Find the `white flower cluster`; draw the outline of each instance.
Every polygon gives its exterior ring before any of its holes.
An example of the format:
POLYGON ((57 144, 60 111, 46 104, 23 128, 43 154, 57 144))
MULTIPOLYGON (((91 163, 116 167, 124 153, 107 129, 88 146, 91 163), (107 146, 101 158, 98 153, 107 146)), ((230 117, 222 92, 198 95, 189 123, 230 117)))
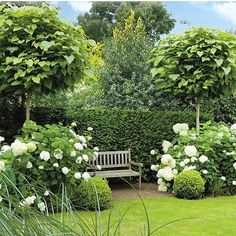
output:
POLYGON ((168 141, 164 140, 162 143, 163 151, 165 153, 167 153, 169 148, 173 145, 168 141))
POLYGON ((15 140, 11 145, 11 149, 14 156, 19 156, 27 152, 28 150, 28 148, 26 144, 18 140, 15 140))
POLYGON ((30 196, 26 198, 25 199, 22 203, 22 205, 26 205, 29 206, 33 205, 36 199, 36 196, 32 195, 34 196, 30 196))
POLYGON ((173 128, 173 129, 175 133, 180 135, 181 136, 186 136, 187 134, 187 130, 188 132, 189 128, 188 124, 184 123, 178 123, 174 125, 173 128))

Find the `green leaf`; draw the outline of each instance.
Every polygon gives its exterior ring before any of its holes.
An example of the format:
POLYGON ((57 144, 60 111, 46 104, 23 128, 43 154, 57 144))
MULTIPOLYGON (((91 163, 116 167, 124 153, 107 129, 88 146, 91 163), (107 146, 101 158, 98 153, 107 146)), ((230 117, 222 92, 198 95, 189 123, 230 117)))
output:
POLYGON ((90 69, 86 69, 84 72, 89 78, 93 78, 94 76, 94 71, 90 69))
POLYGON ((153 78, 157 73, 158 75, 158 68, 153 68, 152 67, 151 72, 153 78))
POLYGON ((179 76, 179 74, 170 74, 169 76, 174 82, 179 76))
POLYGON ((203 54, 205 54, 201 51, 197 51, 197 55, 200 57, 202 57, 203 54))
POLYGON ((226 67, 228 68, 223 67, 222 68, 224 71, 226 76, 230 73, 231 69, 231 67, 226 67))
POLYGON ((216 54, 214 53, 218 50, 215 48, 211 48, 210 52, 213 54, 216 54))
POLYGON ((50 79, 46 79, 45 81, 44 79, 44 85, 49 89, 53 88, 52 87, 52 81, 50 79))
POLYGON ((89 39, 88 41, 90 45, 94 47, 95 45, 96 47, 96 42, 93 40, 89 39))
POLYGON ((22 62, 22 59, 20 58, 15 57, 13 60, 13 65, 14 65, 18 64, 22 62))
POLYGON ((223 62, 223 59, 214 59, 214 60, 216 63, 219 68, 222 64, 223 62))
POLYGON ((63 57, 67 60, 68 64, 71 64, 72 63, 74 59, 74 55, 69 55, 71 56, 65 56, 63 57))
POLYGON ((40 78, 37 74, 37 76, 32 77, 33 82, 37 84, 41 83, 40 82, 40 78))
POLYGON ((44 50, 44 51, 48 51, 48 50, 51 46, 55 45, 55 41, 42 41, 40 44, 40 48, 44 50))
POLYGON ((47 64, 46 61, 41 61, 38 63, 40 67, 42 67, 47 64))

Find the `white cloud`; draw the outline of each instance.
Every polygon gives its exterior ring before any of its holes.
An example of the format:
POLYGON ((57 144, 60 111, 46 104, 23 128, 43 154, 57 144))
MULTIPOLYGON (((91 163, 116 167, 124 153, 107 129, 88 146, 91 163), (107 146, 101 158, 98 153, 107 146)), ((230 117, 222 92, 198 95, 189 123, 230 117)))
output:
POLYGON ((82 13, 87 12, 91 9, 92 3, 93 2, 87 1, 68 1, 68 4, 72 7, 75 12, 79 12, 82 13))
POLYGON ((236 3, 234 2, 226 2, 222 3, 214 3, 213 8, 215 11, 227 20, 236 25, 236 3))

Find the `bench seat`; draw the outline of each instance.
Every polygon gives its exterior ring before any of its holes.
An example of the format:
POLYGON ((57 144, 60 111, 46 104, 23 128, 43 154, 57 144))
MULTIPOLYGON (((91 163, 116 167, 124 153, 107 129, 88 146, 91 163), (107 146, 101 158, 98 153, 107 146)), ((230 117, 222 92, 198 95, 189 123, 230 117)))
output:
POLYGON ((129 169, 125 169, 123 170, 118 170, 102 171, 96 171, 96 176, 98 176, 102 178, 110 178, 123 177, 138 176, 140 175, 139 172, 134 171, 134 170, 129 169))

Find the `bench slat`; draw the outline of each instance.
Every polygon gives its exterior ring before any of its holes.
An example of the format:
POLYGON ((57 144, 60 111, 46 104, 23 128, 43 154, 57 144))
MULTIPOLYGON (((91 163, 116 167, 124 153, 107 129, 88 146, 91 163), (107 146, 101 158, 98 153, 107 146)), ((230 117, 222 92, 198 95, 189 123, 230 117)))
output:
POLYGON ((98 171, 96 172, 96 176, 98 176, 104 178, 109 178, 124 177, 135 176, 139 176, 139 172, 138 172, 131 170, 113 170, 111 171, 98 171))

